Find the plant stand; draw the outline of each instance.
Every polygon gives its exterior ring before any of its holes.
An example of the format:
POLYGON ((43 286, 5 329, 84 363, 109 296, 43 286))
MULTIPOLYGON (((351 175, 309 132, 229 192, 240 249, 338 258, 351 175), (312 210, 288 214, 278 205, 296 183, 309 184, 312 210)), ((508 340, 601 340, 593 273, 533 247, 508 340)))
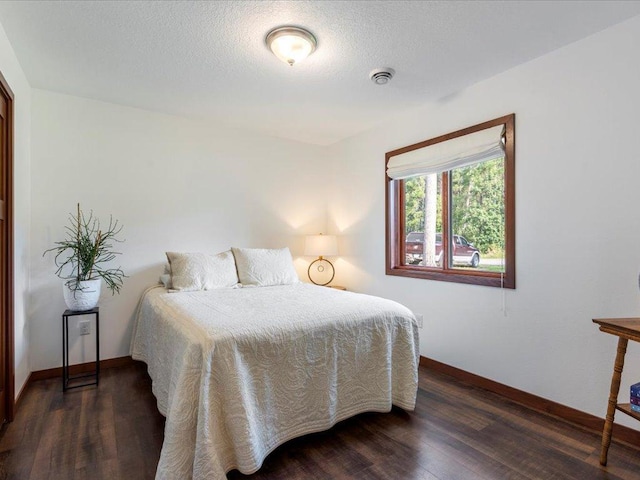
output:
POLYGON ((93 385, 98 386, 99 382, 100 365, 99 344, 99 306, 90 310, 82 311, 65 310, 62 315, 63 351, 63 393, 70 389, 93 385), (69 317, 85 315, 91 315, 95 315, 96 325, 96 352, 95 369, 90 372, 82 372, 75 375, 70 375, 69 356, 69 317), (76 383, 76 380, 91 379, 94 381, 82 382, 76 383))

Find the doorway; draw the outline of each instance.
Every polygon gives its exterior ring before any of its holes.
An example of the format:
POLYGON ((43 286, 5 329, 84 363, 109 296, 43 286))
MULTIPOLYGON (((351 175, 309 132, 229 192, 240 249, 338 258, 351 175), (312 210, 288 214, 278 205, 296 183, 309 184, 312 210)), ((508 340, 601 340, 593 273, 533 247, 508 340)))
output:
POLYGON ((14 378, 14 310, 13 301, 14 297, 13 274, 13 104, 14 96, 4 77, 0 72, 0 425, 13 420, 15 391, 14 378))

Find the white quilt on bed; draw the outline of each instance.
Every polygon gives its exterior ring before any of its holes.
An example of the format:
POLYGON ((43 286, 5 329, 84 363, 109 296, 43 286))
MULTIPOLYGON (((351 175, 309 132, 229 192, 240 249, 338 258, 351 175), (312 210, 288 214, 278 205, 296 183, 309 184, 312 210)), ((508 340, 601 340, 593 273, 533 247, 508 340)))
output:
POLYGON ((392 404, 413 411, 417 390, 418 336, 414 316, 408 309, 390 300, 299 283, 294 285, 170 293, 161 287, 150 289, 141 301, 132 342, 132 357, 147 364, 159 410, 166 417, 165 436, 156 479, 226 479, 225 473, 235 468, 246 474, 256 471, 273 448, 292 438, 329 428, 336 422, 365 411, 390 411, 392 404))

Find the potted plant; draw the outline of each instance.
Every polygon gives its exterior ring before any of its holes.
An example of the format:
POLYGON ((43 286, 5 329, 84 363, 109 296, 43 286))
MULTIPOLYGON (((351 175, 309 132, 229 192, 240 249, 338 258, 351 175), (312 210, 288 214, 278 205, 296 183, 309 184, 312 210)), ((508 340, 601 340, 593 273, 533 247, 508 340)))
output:
POLYGON ((66 240, 56 242, 56 246, 45 251, 43 255, 51 252, 55 252, 56 275, 64 280, 63 289, 65 302, 70 310, 79 311, 90 310, 97 306, 100 294, 102 279, 113 294, 118 293, 126 276, 121 268, 109 268, 108 264, 120 253, 113 251, 113 242, 123 242, 118 237, 122 230, 122 226, 111 216, 107 229, 102 229, 99 220, 93 216, 93 211, 87 216, 83 213, 78 203, 76 215, 69 214, 70 225, 66 226, 66 240))

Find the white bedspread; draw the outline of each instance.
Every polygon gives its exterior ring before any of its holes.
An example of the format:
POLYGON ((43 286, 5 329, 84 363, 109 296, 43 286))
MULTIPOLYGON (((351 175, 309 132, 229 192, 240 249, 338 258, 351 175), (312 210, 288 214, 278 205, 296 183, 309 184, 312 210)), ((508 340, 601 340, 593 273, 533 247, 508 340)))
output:
POLYGON ((166 417, 165 438, 155 479, 224 479, 227 472, 235 468, 246 474, 255 472, 272 450, 289 439, 329 428, 339 421, 364 411, 390 411, 392 404, 413 411, 417 390, 418 334, 414 316, 408 309, 390 300, 301 283, 296 285, 170 293, 161 287, 148 290, 140 304, 132 342, 132 357, 147 364, 159 410, 166 417))

